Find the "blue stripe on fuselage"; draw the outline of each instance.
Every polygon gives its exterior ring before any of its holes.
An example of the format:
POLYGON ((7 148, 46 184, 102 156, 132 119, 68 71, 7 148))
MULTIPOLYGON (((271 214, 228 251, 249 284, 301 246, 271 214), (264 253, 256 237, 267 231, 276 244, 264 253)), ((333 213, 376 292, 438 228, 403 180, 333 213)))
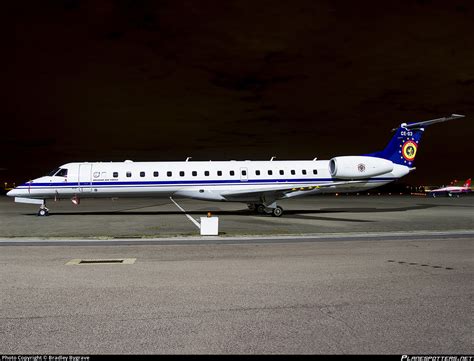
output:
MULTIPOLYGON (((26 183, 18 187, 18 189, 27 188, 46 188, 57 187, 61 188, 92 187, 103 187, 105 188, 121 186, 141 187, 162 186, 197 185, 213 185, 215 186, 224 184, 231 185, 246 185, 251 184, 270 185, 284 183, 288 183, 292 184, 297 183, 318 183, 332 181, 336 182, 343 181, 342 179, 326 178, 310 179, 279 179, 271 180, 267 179, 257 180, 211 180, 189 181, 130 181, 126 182, 120 181, 112 181, 80 182, 82 183, 72 182, 50 183, 26 183)), ((372 178, 362 179, 359 181, 375 182, 396 180, 397 178, 393 177, 393 178, 388 177, 386 178, 372 178)))

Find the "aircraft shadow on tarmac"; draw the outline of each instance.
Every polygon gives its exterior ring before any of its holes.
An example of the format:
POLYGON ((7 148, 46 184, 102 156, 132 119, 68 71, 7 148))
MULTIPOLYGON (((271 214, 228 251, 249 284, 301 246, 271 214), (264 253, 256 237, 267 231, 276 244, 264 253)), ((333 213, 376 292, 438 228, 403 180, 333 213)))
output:
MULTIPOLYGON (((361 222, 374 222, 370 220, 351 219, 345 218, 324 217, 310 216, 314 214, 355 213, 373 213, 396 212, 414 211, 437 207, 437 205, 428 205, 420 204, 412 206, 391 208, 357 207, 359 208, 330 208, 308 209, 297 210, 295 209, 287 209, 284 211, 283 218, 302 219, 314 219, 338 221, 361 222)), ((54 209, 49 216, 83 216, 100 215, 104 216, 111 215, 119 216, 154 215, 181 215, 184 213, 178 210, 174 211, 145 211, 144 208, 149 208, 154 207, 156 205, 108 211, 104 211, 54 212, 54 209)), ((216 210, 213 206, 208 209, 195 210, 186 212, 187 214, 192 215, 204 216, 209 211, 216 216, 226 216, 230 215, 245 216, 255 216, 266 217, 263 215, 259 215, 247 209, 227 211, 223 210, 216 210)), ((28 213, 29 216, 36 216, 36 213, 28 213)))

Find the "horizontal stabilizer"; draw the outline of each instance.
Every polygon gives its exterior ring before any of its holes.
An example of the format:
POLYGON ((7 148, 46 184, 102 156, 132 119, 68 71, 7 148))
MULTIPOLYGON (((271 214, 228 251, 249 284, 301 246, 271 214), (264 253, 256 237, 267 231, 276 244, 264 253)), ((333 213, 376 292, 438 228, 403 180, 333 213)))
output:
POLYGON ((440 118, 425 121, 413 123, 405 123, 401 124, 401 127, 408 129, 419 129, 436 123, 445 122, 451 120, 465 117, 464 115, 454 114, 451 115, 451 116, 440 118))

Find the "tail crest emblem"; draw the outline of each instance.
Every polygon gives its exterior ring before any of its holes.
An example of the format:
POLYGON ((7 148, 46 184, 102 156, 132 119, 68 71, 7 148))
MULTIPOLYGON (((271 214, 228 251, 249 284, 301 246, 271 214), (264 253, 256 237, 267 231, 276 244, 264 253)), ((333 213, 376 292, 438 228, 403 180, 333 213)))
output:
POLYGON ((402 148, 400 152, 405 160, 411 162, 415 159, 416 154, 417 150, 417 142, 412 140, 407 140, 403 145, 403 146, 400 145, 401 149, 402 148))

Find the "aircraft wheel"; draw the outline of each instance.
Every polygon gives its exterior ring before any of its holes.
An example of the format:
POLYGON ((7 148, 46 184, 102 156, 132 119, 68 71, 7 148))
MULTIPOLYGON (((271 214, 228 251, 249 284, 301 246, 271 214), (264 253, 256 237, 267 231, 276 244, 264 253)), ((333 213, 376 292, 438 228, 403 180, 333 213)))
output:
POLYGON ((248 204, 248 207, 250 211, 255 211, 256 209, 256 205, 254 204, 248 204))
POLYGON ((43 208, 39 210, 37 216, 49 216, 49 211, 46 209, 43 208))
POLYGON ((266 213, 265 212, 265 206, 261 204, 259 204, 256 209, 257 209, 257 213, 262 214, 266 213))
POLYGON ((272 214, 272 216, 276 217, 280 217, 283 213, 283 211, 282 207, 277 206, 277 207, 273 209, 272 214))

